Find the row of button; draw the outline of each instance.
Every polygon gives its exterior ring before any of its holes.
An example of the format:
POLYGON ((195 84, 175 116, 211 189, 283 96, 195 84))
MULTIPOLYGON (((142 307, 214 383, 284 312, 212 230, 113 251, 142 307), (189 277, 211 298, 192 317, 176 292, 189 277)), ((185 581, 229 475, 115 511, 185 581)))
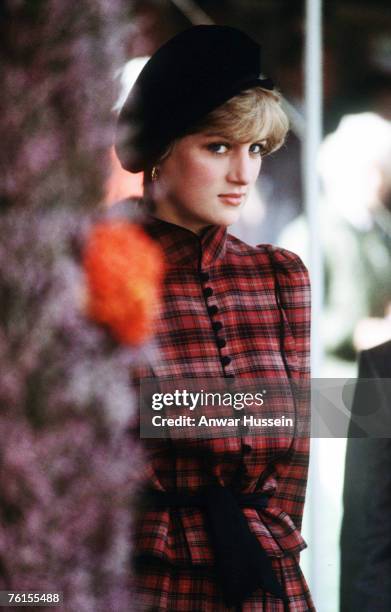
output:
MULTIPOLYGON (((219 349, 223 348, 227 345, 226 339, 222 337, 218 337, 218 332, 222 330, 223 324, 219 321, 212 321, 212 327, 216 335, 216 342, 219 349)), ((207 311, 211 317, 215 316, 218 312, 218 308, 215 304, 207 307, 207 311)), ((214 294, 212 287, 205 287, 203 290, 203 294, 206 300, 214 294)), ((202 270, 199 274, 201 282, 207 282, 210 277, 209 273, 202 270)), ((221 364, 225 367, 231 363, 232 359, 228 356, 221 356, 221 364)))

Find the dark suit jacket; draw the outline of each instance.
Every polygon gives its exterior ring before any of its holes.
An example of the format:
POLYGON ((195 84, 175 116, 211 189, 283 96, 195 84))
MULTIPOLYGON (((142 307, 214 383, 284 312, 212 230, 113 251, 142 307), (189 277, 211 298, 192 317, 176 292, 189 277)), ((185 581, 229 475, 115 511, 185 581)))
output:
MULTIPOLYGON (((340 612, 391 612, 391 443, 389 426, 385 425, 383 435, 389 438, 349 438, 347 445, 343 498, 344 510, 341 533, 341 561, 340 612)), ((381 378, 391 378, 391 341, 361 353, 359 368, 359 379, 376 379, 370 387, 358 384, 352 408, 352 419, 355 415, 380 409, 381 418, 391 413, 390 383, 381 378)), ((350 429, 350 435, 354 435, 355 428, 353 423, 350 429)))

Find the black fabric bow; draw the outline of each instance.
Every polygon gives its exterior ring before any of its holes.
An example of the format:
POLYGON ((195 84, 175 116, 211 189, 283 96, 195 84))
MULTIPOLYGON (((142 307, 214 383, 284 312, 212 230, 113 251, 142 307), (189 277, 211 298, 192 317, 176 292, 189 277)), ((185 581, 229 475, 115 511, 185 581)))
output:
POLYGON ((244 494, 236 496, 231 489, 217 485, 212 485, 195 494, 175 492, 149 491, 146 498, 151 506, 158 507, 182 507, 186 506, 199 507, 205 511, 206 525, 215 557, 215 566, 217 578, 222 590, 224 602, 228 606, 239 605, 257 589, 260 588, 287 602, 287 597, 282 586, 278 580, 274 571, 269 557, 249 527, 241 507, 263 508, 267 507, 268 497, 263 493, 244 494))

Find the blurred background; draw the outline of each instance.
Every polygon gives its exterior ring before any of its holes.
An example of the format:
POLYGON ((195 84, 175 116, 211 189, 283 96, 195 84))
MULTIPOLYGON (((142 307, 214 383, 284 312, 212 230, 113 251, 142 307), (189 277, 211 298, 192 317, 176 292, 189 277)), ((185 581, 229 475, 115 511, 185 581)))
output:
MULTIPOLYGON (((264 70, 282 92, 292 128, 284 147, 264 160, 260 178, 241 220, 231 231, 249 243, 273 242, 300 254, 310 269, 313 291, 313 377, 345 378, 357 375, 357 353, 391 338, 391 13, 387 0, 201 0, 80 1, 73 7, 58 0, 6 0, 0 7, 1 42, 6 60, 2 81, 0 166, 4 174, 1 196, 1 234, 8 239, 0 253, 0 288, 2 323, 0 338, 0 376, 1 424, 8 436, 1 457, 14 482, 1 481, 0 508, 9 528, 0 539, 0 581, 9 575, 19 577, 19 585, 47 588, 60 584, 75 610, 109 609, 113 600, 130 609, 125 565, 131 548, 122 545, 130 528, 124 512, 133 488, 126 469, 139 450, 122 447, 118 456, 118 435, 125 434, 133 399, 127 388, 126 373, 130 363, 141 363, 143 348, 116 350, 97 330, 88 328, 73 309, 70 295, 78 292, 80 271, 74 259, 85 217, 122 199, 141 197, 143 176, 123 172, 111 146, 116 115, 145 60, 169 37, 193 24, 212 23, 237 26, 262 44, 264 70), (78 527, 80 555, 76 560, 72 551, 73 532, 64 530, 64 519, 77 513, 75 491, 83 488, 76 483, 94 482, 94 470, 80 476, 75 466, 87 465, 96 436, 101 445, 97 464, 108 478, 89 491, 90 518, 78 527), (64 431, 68 422, 70 442, 78 431, 86 431, 77 444, 63 443, 63 462, 48 474, 57 450, 52 431, 64 431), (38 483, 49 501, 28 525, 23 516, 27 492, 34 498, 38 483), (105 522, 112 527, 96 554, 96 529, 105 522), (36 565, 37 547, 27 543, 43 532, 52 534, 40 544, 41 566, 36 565), (7 551, 14 546, 23 551, 24 558, 11 561, 7 551), (95 585, 112 583, 105 601, 95 585), (64 516, 49 516, 48 507, 61 507, 64 516), (53 565, 58 547, 70 553, 53 565), (102 494, 107 500, 107 509, 97 512, 102 494), (127 489, 127 497, 118 501, 115 491, 127 489), (102 575, 99 557, 110 560, 102 575), (39 456, 40 448, 52 449, 52 455, 39 456), (102 409, 102 420, 96 420, 96 405, 102 409), (63 364, 63 354, 69 354, 69 364, 63 364), (24 530, 15 531, 19 518, 24 530), (97 364, 95 346, 102 358, 97 364), (31 312, 29 320, 19 313, 31 312), (62 381, 69 381, 63 394, 62 381)), ((310 548, 302 554, 302 565, 319 612, 336 612, 339 608, 339 543, 346 439, 313 439, 304 534, 310 548)))

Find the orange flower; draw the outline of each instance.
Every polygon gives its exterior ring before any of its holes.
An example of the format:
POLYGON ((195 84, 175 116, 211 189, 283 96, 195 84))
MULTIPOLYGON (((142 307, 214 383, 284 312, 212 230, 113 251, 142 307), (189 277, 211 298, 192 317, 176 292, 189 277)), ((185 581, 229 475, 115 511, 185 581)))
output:
POLYGON ((134 345, 140 344, 149 338, 153 331, 153 322, 157 311, 164 267, 162 250, 145 233, 139 226, 123 221, 96 224, 86 243, 83 261, 87 277, 88 291, 87 307, 89 316, 99 323, 108 326, 115 337, 121 342, 134 345))

